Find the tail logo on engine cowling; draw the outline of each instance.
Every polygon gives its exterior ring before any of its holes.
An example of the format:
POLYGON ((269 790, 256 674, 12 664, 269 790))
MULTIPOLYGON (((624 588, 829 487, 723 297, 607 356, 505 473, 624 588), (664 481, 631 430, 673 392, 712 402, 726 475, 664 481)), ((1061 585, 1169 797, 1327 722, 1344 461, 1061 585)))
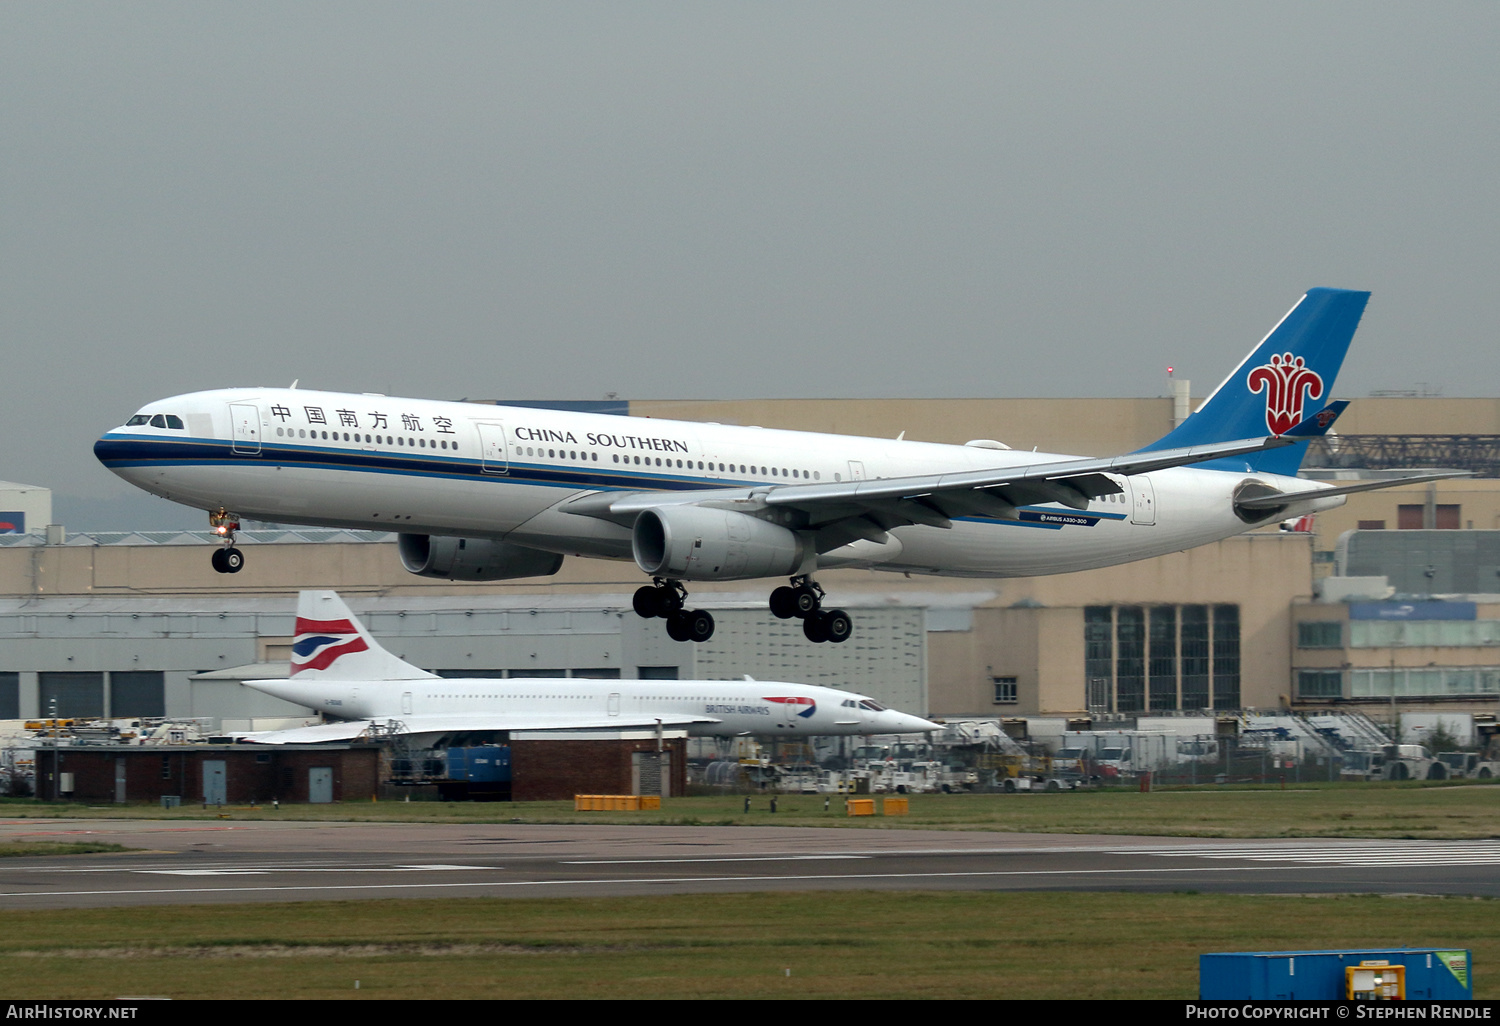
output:
POLYGON ((1289 353, 1273 355, 1269 363, 1252 369, 1247 377, 1247 387, 1251 393, 1266 392, 1266 424, 1270 434, 1281 435, 1302 421, 1305 398, 1318 399, 1325 389, 1322 377, 1306 365, 1303 358, 1289 353))
POLYGON ((368 645, 350 620, 312 620, 299 617, 296 621, 296 631, 290 661, 291 676, 306 670, 324 670, 343 655, 368 650, 368 645))

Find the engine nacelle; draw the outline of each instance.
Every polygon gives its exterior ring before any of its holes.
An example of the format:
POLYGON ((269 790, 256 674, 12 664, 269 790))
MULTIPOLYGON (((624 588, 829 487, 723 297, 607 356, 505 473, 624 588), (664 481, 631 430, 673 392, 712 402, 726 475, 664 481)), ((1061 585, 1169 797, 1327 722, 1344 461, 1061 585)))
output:
POLYGON ((633 555, 639 567, 650 575, 689 580, 734 580, 795 575, 801 567, 808 547, 793 531, 739 512, 691 505, 679 505, 647 510, 638 515, 633 528, 633 555))
POLYGON ((398 549, 403 566, 407 571, 417 575, 450 580, 483 581, 556 575, 563 562, 564 556, 494 540, 430 536, 417 534, 399 534, 398 549))

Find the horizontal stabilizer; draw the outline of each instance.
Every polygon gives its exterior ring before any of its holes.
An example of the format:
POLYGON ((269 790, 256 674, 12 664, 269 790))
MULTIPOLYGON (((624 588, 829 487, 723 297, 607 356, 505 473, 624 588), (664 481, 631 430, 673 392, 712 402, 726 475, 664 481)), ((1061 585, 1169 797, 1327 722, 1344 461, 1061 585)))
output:
POLYGON ((1441 480, 1451 478, 1472 476, 1472 471, 1444 471, 1398 478, 1367 481, 1291 493, 1279 493, 1235 500, 1237 506, 1249 509, 1268 509, 1282 507, 1298 502, 1441 480))

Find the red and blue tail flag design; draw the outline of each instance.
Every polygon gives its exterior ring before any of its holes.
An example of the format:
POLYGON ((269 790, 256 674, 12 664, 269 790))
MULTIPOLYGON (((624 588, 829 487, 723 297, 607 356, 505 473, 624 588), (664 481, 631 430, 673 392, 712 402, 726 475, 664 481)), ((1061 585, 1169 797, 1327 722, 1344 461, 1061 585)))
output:
POLYGON ((1317 435, 1313 425, 1326 431, 1332 419, 1315 420, 1300 431, 1293 431, 1329 408, 1328 397, 1369 298, 1369 292, 1323 288, 1311 289, 1191 416, 1164 437, 1140 450, 1144 452, 1252 438, 1262 435, 1296 436, 1300 444, 1278 447, 1250 455, 1199 463, 1205 469, 1296 475, 1307 448, 1306 439, 1317 435))
POLYGON ((764 697, 763 700, 788 706, 788 712, 794 711, 789 707, 805 706, 806 708, 795 711, 795 715, 805 718, 810 718, 816 713, 816 704, 813 699, 804 697, 764 697))
POLYGON ((324 670, 343 655, 364 651, 369 647, 351 620, 313 620, 299 617, 296 621, 295 634, 290 662, 290 673, 294 676, 303 670, 324 670))

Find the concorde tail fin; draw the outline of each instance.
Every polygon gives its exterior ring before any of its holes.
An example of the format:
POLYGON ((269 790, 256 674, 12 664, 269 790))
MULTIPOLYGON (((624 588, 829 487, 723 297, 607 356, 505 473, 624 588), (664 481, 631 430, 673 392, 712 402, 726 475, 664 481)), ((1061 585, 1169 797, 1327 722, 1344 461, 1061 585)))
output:
POLYGON ((299 597, 294 639, 290 661, 290 676, 299 680, 321 679, 332 680, 405 680, 431 678, 435 676, 389 653, 372 637, 339 596, 334 591, 301 591, 299 597))

